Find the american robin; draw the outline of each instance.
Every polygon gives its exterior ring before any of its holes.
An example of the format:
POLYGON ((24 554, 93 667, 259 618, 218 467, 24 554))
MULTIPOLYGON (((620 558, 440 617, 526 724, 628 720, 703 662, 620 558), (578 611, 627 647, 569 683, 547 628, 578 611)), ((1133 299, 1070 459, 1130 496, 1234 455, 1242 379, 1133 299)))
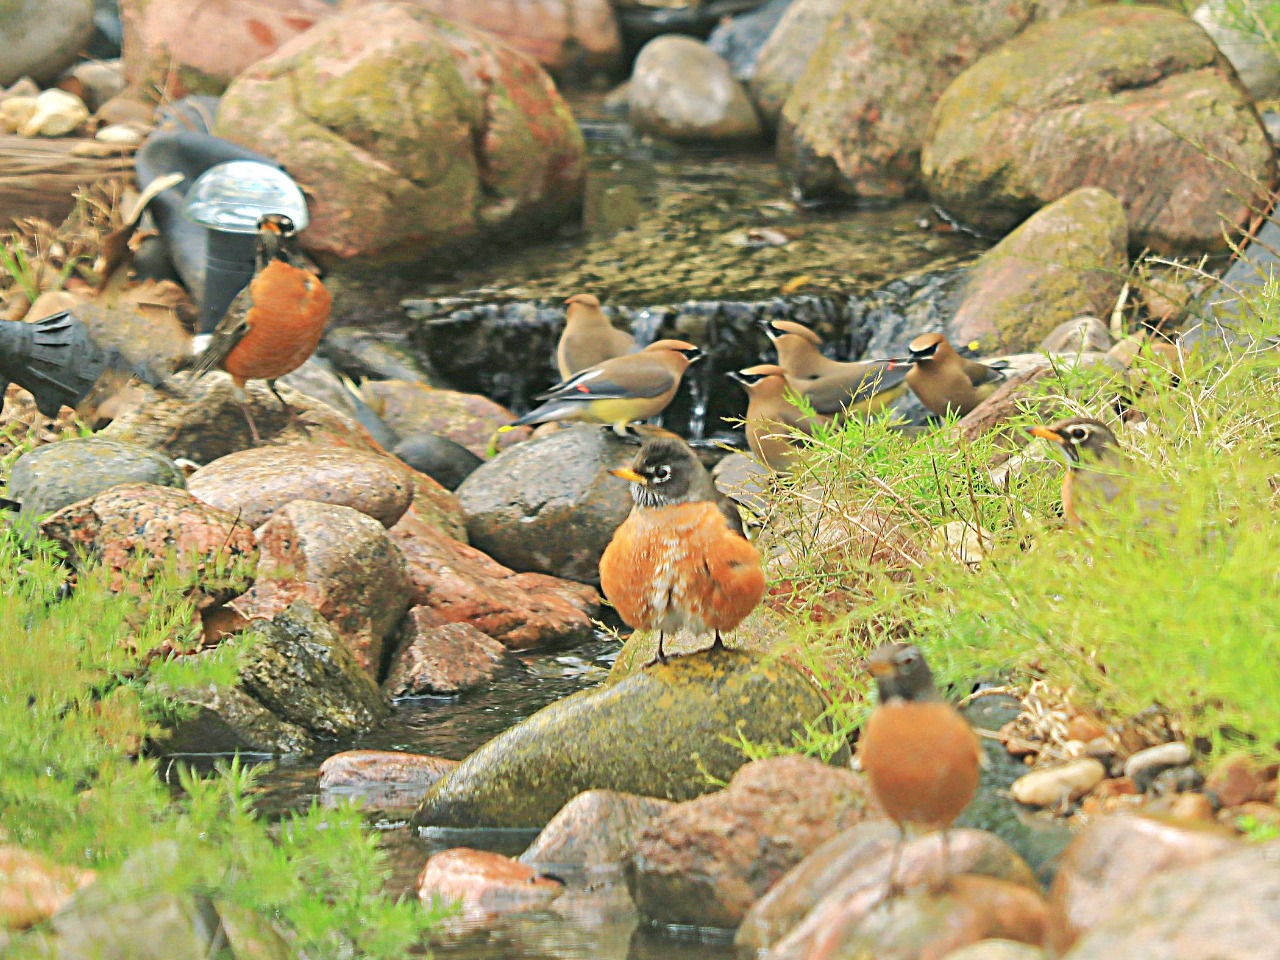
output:
POLYGON ((1117 470, 1120 454, 1117 440, 1111 429, 1097 419, 1074 417, 1059 421, 1050 426, 1036 426, 1028 428, 1030 434, 1056 444, 1068 462, 1062 481, 1062 500, 1064 516, 1069 527, 1079 527, 1078 507, 1081 501, 1110 503, 1120 496, 1128 485, 1117 470))
POLYGON ((787 469, 796 456, 795 431, 810 435, 817 424, 831 422, 831 415, 808 415, 787 396, 792 390, 781 366, 765 364, 730 372, 726 375, 741 384, 748 394, 748 406, 745 418, 747 440, 752 451, 761 462, 775 472, 787 469))
POLYGON ((909 363, 897 360, 878 360, 859 362, 840 362, 827 357, 820 351, 821 339, 811 329, 790 321, 761 321, 761 326, 772 341, 778 355, 778 364, 785 372, 794 389, 806 396, 816 412, 825 415, 850 415, 871 416, 893 403, 905 390, 909 363))
POLYGON ((940 830, 943 853, 942 886, 950 882, 948 829, 974 796, 977 788, 982 754, 976 734, 957 710, 939 696, 924 656, 916 646, 890 642, 873 651, 866 664, 878 687, 879 703, 862 729, 858 747, 860 762, 879 805, 898 826, 901 834, 893 855, 885 897, 900 893, 896 876, 907 825, 940 830))
POLYGON ((613 475, 630 482, 634 506, 605 549, 599 565, 602 591, 624 621, 633 628, 660 632, 655 662, 667 663, 663 645, 666 633, 686 629, 696 634, 714 632, 713 649, 723 646, 721 632, 732 630, 756 607, 764 593, 765 581, 759 553, 743 534, 735 506, 717 494, 710 477, 686 443, 678 438, 661 437, 645 441, 631 466, 611 470, 613 475))
POLYGON ((192 367, 194 380, 219 367, 231 375, 256 444, 261 440, 244 400, 243 389, 249 379, 263 379, 289 415, 293 413, 275 386, 275 380, 297 369, 314 353, 324 333, 332 298, 316 274, 300 265, 301 259, 294 248, 295 228, 292 219, 280 214, 266 214, 259 218, 255 273, 249 284, 237 296, 192 367))
POLYGON ((541 404, 512 423, 512 427, 559 421, 576 421, 611 425, 619 437, 628 437, 627 424, 659 415, 674 398, 686 368, 701 357, 701 351, 692 344, 677 340, 659 340, 637 353, 606 360, 584 370, 537 397, 541 404))
POLYGON ((898 362, 912 364, 904 379, 926 408, 939 417, 954 413, 965 416, 992 394, 1006 378, 1001 369, 961 357, 941 333, 928 333, 916 337, 909 345, 909 356, 898 362))
POLYGON ((557 363, 562 380, 567 380, 579 372, 604 361, 632 353, 635 349, 634 337, 628 333, 613 327, 604 313, 596 296, 584 293, 567 298, 566 323, 557 347, 557 363))

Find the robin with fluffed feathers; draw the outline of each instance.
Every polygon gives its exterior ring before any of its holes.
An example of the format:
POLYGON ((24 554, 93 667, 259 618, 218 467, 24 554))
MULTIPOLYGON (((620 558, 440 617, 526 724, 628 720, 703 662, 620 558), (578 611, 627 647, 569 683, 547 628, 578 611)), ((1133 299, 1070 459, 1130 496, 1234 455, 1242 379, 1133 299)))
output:
POLYGON ((659 633, 657 652, 650 664, 668 662, 663 646, 666 634, 686 629, 695 634, 714 633, 713 650, 723 646, 722 633, 735 629, 761 601, 766 586, 760 555, 743 533, 735 505, 716 493, 712 480, 688 445, 678 438, 662 437, 646 441, 630 466, 611 470, 612 475, 630 482, 634 505, 626 520, 618 528, 600 560, 601 590, 629 627, 659 633))
POLYGON ((556 421, 574 421, 610 425, 618 436, 627 438, 629 423, 652 418, 665 410, 675 396, 686 368, 701 357, 701 351, 694 345, 683 341, 667 339, 655 342, 640 352, 607 360, 587 368, 537 397, 541 404, 512 423, 510 428, 556 421))
POLYGON ((1001 369, 961 357, 942 333, 928 333, 916 337, 908 346, 909 356, 897 362, 912 364, 904 380, 924 406, 937 416, 957 415, 965 416, 991 395, 1007 377, 1001 369))
POLYGON ((317 275, 301 266, 293 248, 296 232, 292 219, 280 214, 266 214, 259 218, 255 273, 249 284, 237 296, 191 367, 194 380, 217 368, 230 374, 255 443, 262 442, 244 399, 243 387, 249 379, 263 379, 289 416, 294 413, 276 388, 275 381, 299 368, 316 350, 324 333, 331 306, 331 296, 317 275))
POLYGON ((827 357, 821 351, 821 338, 809 328, 791 321, 767 320, 759 323, 778 353, 778 362, 794 389, 805 396, 818 414, 826 416, 848 415, 869 417, 886 408, 905 392, 910 363, 902 360, 877 360, 858 362, 840 362, 827 357))
POLYGON ((614 328, 601 308, 598 298, 591 294, 582 293, 566 299, 566 323, 557 346, 557 364, 562 380, 567 380, 582 371, 605 361, 630 354, 636 349, 634 339, 630 333, 614 328))
POLYGON ((941 832, 943 857, 942 888, 950 883, 950 855, 947 831, 976 793, 982 756, 977 736, 962 715, 939 695, 926 660, 917 646, 892 642, 876 649, 865 663, 878 688, 879 704, 862 729, 857 752, 876 800, 887 815, 899 826, 900 836, 893 854, 885 896, 890 897, 902 892, 897 883, 897 871, 908 825, 941 832))
POLYGON ((754 455, 772 471, 786 470, 794 460, 796 452, 796 432, 810 435, 818 424, 829 423, 833 418, 828 415, 809 415, 793 402, 789 395, 793 391, 781 366, 763 364, 726 374, 742 386, 748 395, 748 408, 744 419, 748 443, 754 455))

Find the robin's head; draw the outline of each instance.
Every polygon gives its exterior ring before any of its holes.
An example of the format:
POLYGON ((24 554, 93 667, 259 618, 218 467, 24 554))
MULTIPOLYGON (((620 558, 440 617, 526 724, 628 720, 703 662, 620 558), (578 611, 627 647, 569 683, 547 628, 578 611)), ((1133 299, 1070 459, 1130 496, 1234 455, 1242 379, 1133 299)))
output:
POLYGON ((926 364, 930 361, 942 358, 954 353, 950 344, 942 333, 927 333, 916 337, 908 346, 909 357, 903 359, 912 362, 926 364))
POLYGON ((1059 447, 1072 468, 1099 462, 1118 447, 1118 442, 1113 432, 1104 424, 1096 419, 1081 417, 1075 417, 1062 420, 1049 426, 1036 426, 1027 429, 1034 436, 1048 440, 1059 447))
POLYGON ((656 437, 645 442, 630 466, 610 470, 611 475, 630 481, 632 497, 637 505, 651 507, 678 504, 697 498, 697 482, 704 473, 704 469, 691 448, 678 437, 656 437))
POLYGON ((742 385, 749 395, 755 395, 758 390, 775 387, 780 391, 786 387, 786 375, 784 370, 779 366, 772 364, 763 364, 736 371, 730 371, 725 375, 742 385))
POLYGON ((702 351, 696 346, 688 342, 671 339, 657 341, 647 346, 643 352, 663 354, 669 356, 677 356, 683 359, 682 369, 702 358, 702 351))
POLYGON ((887 643, 878 648, 866 659, 866 669, 875 679, 881 704, 896 699, 911 701, 926 701, 939 699, 929 667, 919 647, 903 643, 887 643))
POLYGON ((263 214, 257 222, 257 258, 260 265, 273 260, 287 260, 287 247, 296 235, 296 229, 293 219, 282 214, 263 214))

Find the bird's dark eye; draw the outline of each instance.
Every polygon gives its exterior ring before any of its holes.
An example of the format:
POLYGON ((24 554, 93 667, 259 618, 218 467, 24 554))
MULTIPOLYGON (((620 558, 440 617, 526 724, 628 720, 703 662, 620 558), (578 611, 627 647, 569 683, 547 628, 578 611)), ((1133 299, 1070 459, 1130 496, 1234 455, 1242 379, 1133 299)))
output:
POLYGON ((898 657, 899 664, 903 666, 908 666, 916 662, 918 658, 914 652, 905 652, 898 657))
POLYGON ((1089 430, 1082 426, 1075 426, 1069 432, 1071 437, 1074 441, 1081 442, 1085 441, 1089 435, 1089 430))
POLYGON ((665 464, 656 468, 653 475, 654 481, 659 483, 667 481, 670 478, 672 471, 670 466, 665 464))

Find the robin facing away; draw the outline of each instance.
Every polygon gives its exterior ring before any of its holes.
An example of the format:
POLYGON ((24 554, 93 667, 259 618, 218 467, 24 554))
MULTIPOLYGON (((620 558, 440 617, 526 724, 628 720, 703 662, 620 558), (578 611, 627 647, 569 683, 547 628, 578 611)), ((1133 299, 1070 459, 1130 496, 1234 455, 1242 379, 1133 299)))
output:
POLYGON ((610 471, 613 475, 630 482, 634 505, 626 520, 618 528, 600 560, 601 590, 627 625, 638 630, 658 630, 659 638, 655 662, 667 663, 663 645, 666 633, 685 629, 697 634, 714 632, 713 649, 723 647, 721 632, 733 630, 756 606, 764 595, 765 581, 759 553, 743 534, 735 505, 716 493, 710 477, 687 444, 678 438, 662 437, 646 441, 631 465, 610 471))
POLYGON ((557 363, 562 380, 567 380, 587 368, 611 359, 632 353, 635 349, 635 342, 631 334, 613 327, 601 307, 597 296, 583 293, 570 297, 565 301, 567 306, 565 327, 559 340, 557 351, 557 363))
POLYGON ((741 384, 748 394, 748 408, 744 419, 748 443, 754 455, 772 471, 782 471, 790 466, 796 455, 795 431, 810 435, 817 424, 831 422, 830 415, 808 415, 789 398, 790 385, 781 366, 765 364, 730 372, 726 375, 741 384))
POLYGON ((657 416, 670 404, 689 365, 701 357, 701 351, 692 344, 677 340, 659 340, 639 352, 604 361, 588 368, 537 397, 541 404, 512 423, 512 427, 559 421, 575 421, 610 425, 618 436, 626 438, 629 423, 657 416))
POLYGON ((316 275, 298 264, 303 261, 293 248, 296 231, 292 219, 280 214, 265 214, 259 219, 255 274, 246 288, 240 292, 212 333, 207 344, 192 366, 194 380, 217 368, 230 374, 255 443, 262 442, 244 399, 243 387, 249 379, 263 379, 289 415, 293 413, 275 386, 275 380, 296 370, 315 352, 324 332, 331 306, 330 294, 316 275))
POLYGON ((900 893, 896 875, 908 825, 941 831, 943 858, 942 888, 950 882, 950 855, 947 831, 973 797, 977 789, 982 755, 976 734, 957 710, 940 697, 925 659, 917 646, 890 642, 873 651, 866 664, 878 687, 879 704, 863 727, 857 748, 861 764, 880 807, 899 826, 900 836, 891 861, 886 898, 900 893))
POLYGON ((1002 370, 960 356, 941 333, 927 333, 917 337, 908 345, 909 356, 899 361, 913 364, 905 378, 906 382, 926 408, 937 416, 966 415, 991 395, 1006 378, 1002 370))
POLYGON ((820 350, 821 340, 815 332, 800 324, 789 321, 761 321, 761 327, 770 338, 778 354, 778 362, 796 391, 805 395, 818 414, 833 416, 842 413, 848 415, 871 416, 893 403, 905 390, 909 363, 898 360, 877 360, 861 362, 840 362, 826 357, 820 350))

